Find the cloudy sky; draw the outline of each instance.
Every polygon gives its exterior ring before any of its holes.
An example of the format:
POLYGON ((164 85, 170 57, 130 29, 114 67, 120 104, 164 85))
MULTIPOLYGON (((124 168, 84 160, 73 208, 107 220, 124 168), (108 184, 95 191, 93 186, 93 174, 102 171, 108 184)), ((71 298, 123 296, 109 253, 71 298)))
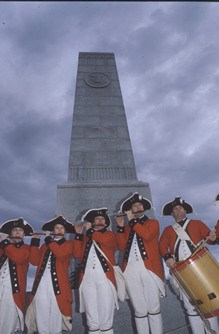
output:
POLYGON ((190 202, 197 213, 196 217, 203 220, 212 228, 219 215, 219 202, 213 205, 214 199, 219 190, 219 127, 219 3, 196 2, 82 2, 0 2, 0 105, 1 111, 0 134, 0 222, 22 216, 36 228, 54 216, 56 205, 56 186, 67 182, 67 173, 76 75, 79 52, 114 52, 116 60, 138 176, 139 181, 149 181, 156 215, 163 227, 170 218, 160 217, 163 204, 178 195, 190 202))

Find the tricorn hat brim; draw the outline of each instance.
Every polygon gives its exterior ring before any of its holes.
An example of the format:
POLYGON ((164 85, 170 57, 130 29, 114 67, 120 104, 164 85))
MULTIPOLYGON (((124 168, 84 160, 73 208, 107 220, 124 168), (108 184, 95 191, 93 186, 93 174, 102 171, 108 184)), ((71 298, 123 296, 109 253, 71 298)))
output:
POLYGON ((125 212, 131 210, 133 204, 138 202, 142 204, 145 211, 148 210, 149 210, 153 207, 152 206, 151 202, 147 199, 140 195, 137 192, 135 193, 124 201, 121 205, 120 210, 121 212, 125 212))
POLYGON ((193 212, 193 209, 191 205, 185 201, 180 198, 182 197, 176 197, 174 200, 165 204, 162 209, 162 213, 164 216, 171 215, 175 206, 181 205, 185 210, 187 214, 189 214, 193 212))
POLYGON ((18 218, 20 219, 15 219, 7 221, 1 225, 0 230, 1 233, 4 233, 10 235, 13 229, 18 227, 23 229, 24 230, 24 234, 25 236, 29 236, 33 233, 33 229, 31 225, 24 220, 23 218, 18 218))
POLYGON ((67 233, 76 233, 75 228, 72 223, 67 220, 62 216, 58 216, 42 225, 42 230, 45 231, 54 231, 54 229, 55 225, 59 224, 63 226, 64 226, 66 234, 67 233))
POLYGON ((218 193, 215 199, 215 201, 219 201, 219 195, 218 193))
POLYGON ((96 209, 91 209, 89 210, 83 215, 82 220, 92 223, 93 223, 95 218, 99 216, 103 216, 105 219, 106 223, 106 227, 108 227, 110 224, 110 219, 108 213, 108 209, 106 208, 98 208, 96 209))

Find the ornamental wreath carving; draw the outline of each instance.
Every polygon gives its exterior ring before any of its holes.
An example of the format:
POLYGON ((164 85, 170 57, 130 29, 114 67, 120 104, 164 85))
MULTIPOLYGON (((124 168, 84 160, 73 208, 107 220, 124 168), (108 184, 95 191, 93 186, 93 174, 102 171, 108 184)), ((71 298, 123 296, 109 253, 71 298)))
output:
POLYGON ((111 78, 106 73, 100 72, 91 72, 93 73, 89 73, 85 76, 85 80, 86 84, 92 87, 97 88, 103 88, 107 86, 111 83, 111 78))

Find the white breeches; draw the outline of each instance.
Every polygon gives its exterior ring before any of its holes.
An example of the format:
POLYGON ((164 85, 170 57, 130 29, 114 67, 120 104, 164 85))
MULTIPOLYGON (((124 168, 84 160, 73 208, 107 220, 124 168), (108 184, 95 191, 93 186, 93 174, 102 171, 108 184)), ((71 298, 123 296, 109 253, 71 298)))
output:
POLYGON ((35 296, 33 300, 33 305, 36 318, 37 329, 39 334, 62 334, 62 315, 59 309, 56 298, 55 296, 51 279, 51 275, 49 270, 45 270, 44 274, 41 280, 39 285, 35 296))
POLYGON ((126 288, 132 305, 134 310, 137 330, 139 334, 145 334, 149 333, 149 326, 152 334, 159 334, 163 333, 163 329, 162 318, 160 312, 160 293, 157 283, 156 285, 154 274, 146 269, 142 260, 129 262, 124 273, 126 284, 126 288))
POLYGON ((80 289, 80 300, 83 305, 85 313, 86 311, 87 324, 89 328, 89 333, 98 334, 102 331, 106 334, 114 334, 112 329, 115 305, 115 301, 114 296, 112 289, 116 289, 110 281, 109 281, 104 273, 102 275, 98 275, 97 270, 93 270, 93 272, 87 271, 83 279, 80 289))
POLYGON ((24 328, 24 320, 22 312, 19 310, 14 301, 11 287, 0 285, 0 333, 3 334, 12 334, 17 330, 23 330, 24 328))
POLYGON ((215 331, 215 333, 213 334, 219 334, 219 330, 218 319, 217 317, 210 318, 203 321, 194 308, 194 307, 190 302, 186 294, 180 289, 180 298, 182 299, 183 303, 188 315, 193 334, 206 334, 204 333, 210 334, 213 332, 207 329, 210 324, 211 329, 215 331))

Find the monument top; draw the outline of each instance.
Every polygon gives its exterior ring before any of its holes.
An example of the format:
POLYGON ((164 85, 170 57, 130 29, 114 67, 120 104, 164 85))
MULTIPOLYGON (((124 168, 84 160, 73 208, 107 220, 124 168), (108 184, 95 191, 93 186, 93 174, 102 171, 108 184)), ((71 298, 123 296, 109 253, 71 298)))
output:
POLYGON ((79 58, 73 117, 73 121, 70 152, 68 182, 93 182, 97 183, 106 182, 118 182, 137 181, 135 166, 126 118, 114 55, 113 53, 93 52, 79 52, 79 58))
POLYGON ((79 58, 87 58, 91 57, 95 58, 100 57, 110 58, 114 58, 114 53, 110 52, 79 52, 79 58))

